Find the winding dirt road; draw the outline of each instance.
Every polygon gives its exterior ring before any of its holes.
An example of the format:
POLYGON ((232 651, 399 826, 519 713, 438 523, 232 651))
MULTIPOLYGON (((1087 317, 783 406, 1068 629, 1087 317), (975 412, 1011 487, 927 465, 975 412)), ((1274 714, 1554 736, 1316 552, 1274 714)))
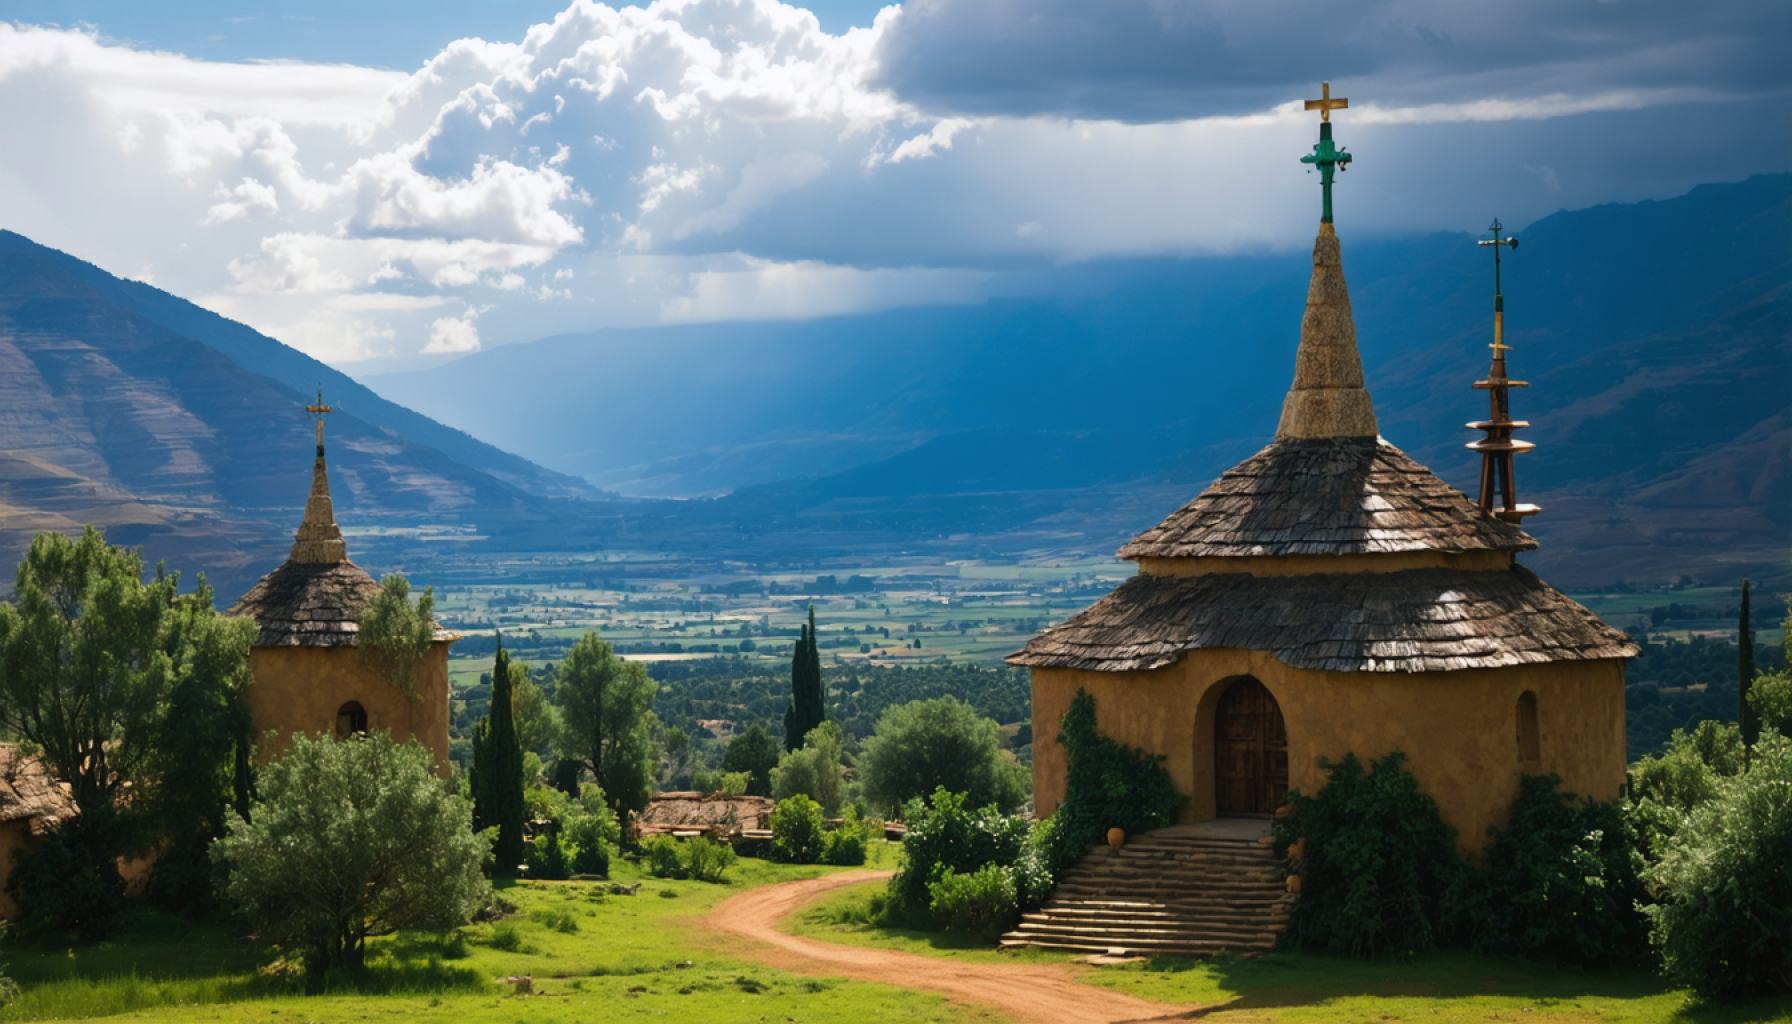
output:
POLYGON ((734 951, 767 965, 799 973, 838 977, 935 992, 955 1001, 993 1008, 1024 1024, 1111 1024, 1182 1019, 1196 1008, 1151 1002, 1078 982, 1072 969, 1058 965, 976 963, 825 942, 784 932, 777 927, 780 921, 823 894, 842 887, 888 877, 886 870, 845 873, 757 888, 723 901, 700 921, 703 928, 730 938, 734 951))

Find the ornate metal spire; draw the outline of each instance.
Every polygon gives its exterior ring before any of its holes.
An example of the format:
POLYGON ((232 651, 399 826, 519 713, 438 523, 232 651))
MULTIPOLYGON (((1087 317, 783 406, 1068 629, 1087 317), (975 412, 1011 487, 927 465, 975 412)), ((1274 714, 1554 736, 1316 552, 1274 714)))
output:
POLYGON ((1344 171, 1352 158, 1350 153, 1334 145, 1329 117, 1331 110, 1347 108, 1349 100, 1344 97, 1332 98, 1328 81, 1322 83, 1321 98, 1305 100, 1305 110, 1318 110, 1321 115, 1320 137, 1311 153, 1301 158, 1302 162, 1316 166, 1320 170, 1323 199, 1321 223, 1332 223, 1332 190, 1334 171, 1344 171))
POLYGON ((306 503, 303 519, 296 533, 289 558, 294 562, 310 564, 336 564, 347 560, 346 546, 340 530, 333 517, 333 505, 329 491, 325 457, 323 416, 335 411, 323 401, 320 387, 315 403, 306 405, 304 410, 316 420, 316 448, 310 493, 306 503))
POLYGON ((1488 419, 1467 424, 1469 429, 1483 431, 1486 436, 1466 446, 1482 456, 1479 503, 1484 513, 1515 523, 1542 510, 1539 506, 1517 502, 1513 459, 1515 455, 1535 449, 1533 443, 1513 438, 1514 432, 1530 425, 1527 421, 1511 419, 1509 413, 1509 389, 1528 387, 1528 382, 1510 379, 1507 374, 1506 353, 1509 347, 1503 342, 1503 297, 1501 279, 1501 249, 1517 249, 1519 240, 1514 236, 1502 236, 1503 225, 1496 217, 1489 228, 1491 238, 1476 241, 1478 246, 1492 248, 1494 256, 1494 277, 1493 334, 1491 367, 1487 378, 1475 382, 1473 386, 1489 392, 1490 414, 1488 419))

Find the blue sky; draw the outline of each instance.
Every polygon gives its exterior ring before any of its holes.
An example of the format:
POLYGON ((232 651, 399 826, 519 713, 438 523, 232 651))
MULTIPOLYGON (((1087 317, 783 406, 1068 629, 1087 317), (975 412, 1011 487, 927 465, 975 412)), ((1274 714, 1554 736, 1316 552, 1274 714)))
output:
POLYGON ((150 4, 12 0, 0 25, 0 225, 192 299, 356 373, 419 365, 488 347, 603 326, 821 316, 916 304, 963 303, 1039 287, 1053 269, 1090 260, 1304 247, 1317 217, 1316 183, 1297 162, 1316 132, 1300 105, 1324 77, 1352 101, 1336 128, 1357 159, 1339 187, 1339 226, 1346 239, 1434 229, 1479 231, 1493 212, 1515 227, 1560 208, 1670 196, 1699 183, 1787 169, 1789 3, 1659 0, 1362 0, 1315 17, 1305 0, 920 0, 899 7, 845 1, 806 8, 769 0, 659 0, 642 8, 578 0, 481 3, 150 4))

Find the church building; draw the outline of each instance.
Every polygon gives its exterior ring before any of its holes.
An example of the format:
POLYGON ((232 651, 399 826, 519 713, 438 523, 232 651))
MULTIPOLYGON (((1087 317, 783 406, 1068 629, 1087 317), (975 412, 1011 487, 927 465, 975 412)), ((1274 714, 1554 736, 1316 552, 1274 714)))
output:
POLYGON ((1518 523, 1535 509, 1512 498, 1510 454, 1530 447, 1510 435, 1524 423, 1505 418, 1504 353, 1496 319, 1495 351, 1494 416, 1474 446, 1498 470, 1484 475, 1482 502, 1466 498, 1381 436, 1363 374, 1331 209, 1331 178, 1351 157, 1332 143, 1329 87, 1326 100, 1308 102, 1322 113, 1321 140, 1304 160, 1320 169, 1325 196, 1293 375, 1274 440, 1118 552, 1140 572, 1092 606, 1035 638, 1007 660, 1032 669, 1035 804, 1042 817, 1062 802, 1066 768, 1058 724, 1079 689, 1093 696, 1100 732, 1159 756, 1185 800, 1185 821, 1275 813, 1291 786, 1310 794, 1324 787, 1323 763, 1353 753, 1366 760, 1397 750, 1469 851, 1484 847, 1490 826, 1504 823, 1523 773, 1556 773, 1568 791, 1606 800, 1618 796, 1625 774, 1624 665, 1638 650, 1628 638, 1518 564, 1518 555, 1538 546, 1518 523), (1488 477, 1505 488, 1505 502, 1493 503, 1488 477))
POLYGON ((254 619, 260 629, 250 655, 251 682, 247 697, 260 761, 281 753, 293 733, 347 735, 368 731, 387 731, 397 742, 414 737, 430 752, 444 777, 449 771, 449 695, 447 657, 454 635, 437 627, 429 649, 414 670, 410 696, 358 655, 356 641, 361 617, 381 588, 371 575, 348 559, 345 541, 334 518, 326 467, 322 416, 331 410, 320 397, 305 409, 316 417, 316 452, 309 496, 287 561, 260 579, 228 612, 254 619))

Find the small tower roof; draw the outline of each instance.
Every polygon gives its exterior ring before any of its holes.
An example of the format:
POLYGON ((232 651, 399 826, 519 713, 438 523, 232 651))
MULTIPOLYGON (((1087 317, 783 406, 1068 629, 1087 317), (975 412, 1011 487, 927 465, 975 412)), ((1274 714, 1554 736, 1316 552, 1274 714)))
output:
POLYGON ((1312 253, 1313 266, 1296 357, 1294 380, 1286 396, 1276 436, 1281 439, 1346 438, 1374 438, 1379 434, 1371 399, 1365 385, 1341 258, 1341 248, 1332 222, 1321 222, 1312 253))
POLYGON ((320 389, 316 402, 304 407, 316 420, 316 451, 309 494, 301 523, 296 532, 290 556, 291 561, 304 564, 327 565, 347 562, 346 544, 333 515, 333 504, 330 496, 325 456, 323 416, 334 410, 323 402, 320 389))

